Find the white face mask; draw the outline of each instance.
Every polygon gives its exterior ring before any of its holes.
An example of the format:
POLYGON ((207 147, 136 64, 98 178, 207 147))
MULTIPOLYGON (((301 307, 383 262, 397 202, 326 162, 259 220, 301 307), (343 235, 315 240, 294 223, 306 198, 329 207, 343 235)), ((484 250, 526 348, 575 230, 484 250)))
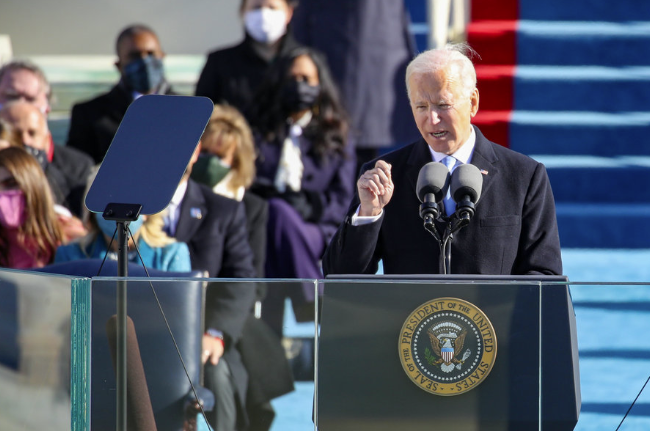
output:
POLYGON ((261 43, 272 44, 281 38, 286 32, 287 25, 286 20, 287 16, 284 10, 276 10, 268 8, 262 8, 249 11, 244 14, 244 21, 245 29, 252 38, 261 43))

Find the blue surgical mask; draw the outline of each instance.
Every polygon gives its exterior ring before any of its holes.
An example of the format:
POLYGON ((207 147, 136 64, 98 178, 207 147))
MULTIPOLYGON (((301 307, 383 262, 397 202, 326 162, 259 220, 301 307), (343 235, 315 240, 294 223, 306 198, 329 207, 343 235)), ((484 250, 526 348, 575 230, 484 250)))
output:
POLYGON ((161 59, 153 56, 146 57, 137 59, 124 66, 123 75, 124 83, 132 90, 144 94, 158 88, 163 81, 164 77, 163 64, 161 59))
MULTIPOLYGON (((108 238, 112 238, 114 233, 116 229, 116 222, 113 220, 105 220, 101 214, 96 214, 95 218, 99 228, 108 238)), ((136 221, 132 221, 129 225, 129 229, 132 235, 135 235, 143 224, 143 218, 141 215, 136 221)))

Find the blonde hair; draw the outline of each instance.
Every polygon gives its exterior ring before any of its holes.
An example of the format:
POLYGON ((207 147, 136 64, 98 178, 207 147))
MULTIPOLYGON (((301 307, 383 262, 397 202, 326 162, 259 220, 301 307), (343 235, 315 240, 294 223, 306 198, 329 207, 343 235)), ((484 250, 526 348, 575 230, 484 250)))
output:
POLYGON ((255 177, 255 149, 251 129, 243 116, 236 108, 226 105, 215 105, 210 119, 201 140, 202 148, 210 152, 215 149, 217 142, 221 141, 236 146, 231 167, 232 177, 230 185, 234 190, 240 187, 249 188, 255 177))
POLYGON ((164 217, 165 211, 155 214, 147 216, 147 218, 139 230, 134 236, 136 241, 141 238, 150 246, 153 248, 161 248, 176 242, 175 238, 168 236, 164 230, 164 217))

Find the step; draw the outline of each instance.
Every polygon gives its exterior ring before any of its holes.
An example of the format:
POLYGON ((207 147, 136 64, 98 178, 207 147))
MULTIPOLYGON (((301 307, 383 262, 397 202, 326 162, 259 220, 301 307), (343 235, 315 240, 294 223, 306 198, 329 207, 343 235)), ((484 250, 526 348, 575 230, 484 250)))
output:
POLYGON ((472 121, 473 124, 480 128, 481 131, 485 137, 494 142, 507 147, 509 146, 510 125, 511 123, 512 111, 506 110, 497 111, 483 110, 479 108, 479 111, 472 121))
POLYGON ((487 66, 483 65, 476 68, 481 110, 507 110, 514 109, 528 111, 578 111, 587 108, 594 111, 607 112, 636 111, 645 109, 650 98, 650 67, 642 67, 636 66, 619 68, 598 66, 511 66, 499 65, 487 66))
POLYGON ((592 282, 596 281, 609 282, 649 282, 648 286, 571 286, 571 293, 574 303, 581 302, 605 301, 611 303, 618 301, 625 301, 636 302, 641 301, 650 302, 650 294, 650 249, 614 249, 610 248, 594 249, 572 248, 562 245, 562 252, 563 272, 573 282, 592 282))
POLYGON ((518 19, 518 13, 520 0, 473 0, 470 9, 472 21, 483 20, 514 20, 518 19))
MULTIPOLYGON (((608 203, 585 203, 581 204, 567 203, 557 203, 556 208, 561 247, 566 248, 600 248, 623 249, 650 249, 650 204, 633 204, 619 205, 608 203)), ((647 266, 647 261, 639 264, 647 266)), ((603 270, 607 270, 606 265, 603 270)))
MULTIPOLYGON (((626 23, 606 22, 530 21, 522 20, 517 24, 516 47, 517 65, 595 65, 619 67, 624 66, 650 66, 650 22, 632 22, 626 23)), ((491 46, 490 50, 495 50, 495 46, 491 46)))
MULTIPOLYGON (((519 19, 526 20, 560 20, 593 21, 637 21, 650 20, 650 2, 643 0, 617 0, 613 2, 609 0, 518 0, 519 19)), ((473 4, 480 4, 485 0, 475 0, 473 4)))
POLYGON ((513 109, 514 103, 514 83, 516 67, 508 65, 496 65, 492 66, 476 66, 477 80, 477 87, 480 95, 479 104, 479 109, 486 111, 509 111, 513 109))
MULTIPOLYGON (((515 110, 534 111, 578 111, 586 108, 593 111, 606 112, 639 111, 647 108, 650 97, 650 67, 609 67, 593 66, 575 67, 553 66, 517 66, 514 72, 514 106, 515 110)), ((503 88, 505 83, 487 79, 483 86, 491 91, 487 94, 493 94, 503 88)), ((499 70, 504 67, 494 67, 499 70)))
POLYGON ((647 139, 650 134, 650 112, 630 112, 612 113, 586 112, 568 112, 514 111, 510 117, 508 136, 511 148, 524 154, 595 155, 609 156, 614 153, 622 155, 650 155, 650 144, 647 139))
POLYGON ((516 64, 516 42, 518 23, 514 20, 502 20, 498 21, 479 21, 471 22, 467 28, 467 42, 477 53, 481 57, 473 60, 476 66, 485 65, 512 65, 516 64))
POLYGON ((567 203, 586 204, 592 202, 607 202, 621 204, 631 204, 650 203, 650 175, 650 156, 626 156, 612 157, 578 156, 532 155, 532 157, 545 165, 552 185, 556 202, 567 203))

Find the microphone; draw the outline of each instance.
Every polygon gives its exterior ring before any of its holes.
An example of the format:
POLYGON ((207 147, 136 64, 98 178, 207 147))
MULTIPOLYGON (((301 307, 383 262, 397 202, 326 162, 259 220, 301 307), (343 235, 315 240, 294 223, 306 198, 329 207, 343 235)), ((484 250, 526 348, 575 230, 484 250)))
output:
POLYGON ((455 169, 451 177, 450 185, 452 198, 456 201, 457 205, 455 213, 459 219, 468 222, 473 216, 475 212, 475 204, 479 201, 481 194, 483 182, 483 176, 480 171, 476 166, 469 164, 462 164, 455 169))
POLYGON ((442 201, 446 194, 449 187, 450 177, 449 171, 445 165, 437 162, 429 162, 422 167, 418 174, 417 185, 416 189, 418 198, 421 202, 419 214, 424 221, 424 225, 427 230, 432 230, 434 220, 438 218, 440 213, 438 202, 442 201))

